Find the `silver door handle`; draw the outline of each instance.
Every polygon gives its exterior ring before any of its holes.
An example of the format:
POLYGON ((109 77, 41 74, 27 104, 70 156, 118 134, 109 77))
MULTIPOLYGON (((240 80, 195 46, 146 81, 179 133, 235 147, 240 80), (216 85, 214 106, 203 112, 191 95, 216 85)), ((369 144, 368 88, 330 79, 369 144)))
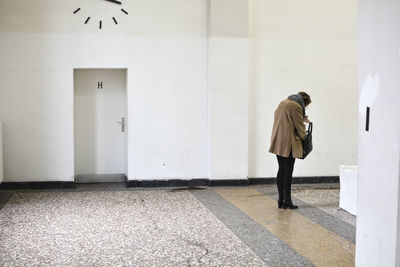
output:
POLYGON ((123 117, 120 119, 122 120, 117 122, 121 124, 121 132, 125 132, 125 118, 123 117))

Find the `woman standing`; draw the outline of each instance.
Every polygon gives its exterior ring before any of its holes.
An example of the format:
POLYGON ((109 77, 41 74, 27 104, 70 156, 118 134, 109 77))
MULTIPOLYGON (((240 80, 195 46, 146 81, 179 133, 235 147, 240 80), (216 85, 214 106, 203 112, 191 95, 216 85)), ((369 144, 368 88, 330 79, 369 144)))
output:
POLYGON ((295 205, 293 205, 291 198, 291 190, 292 176, 295 160, 295 158, 303 158, 303 152, 302 142, 306 137, 305 122, 310 123, 307 116, 305 114, 305 109, 311 102, 310 96, 304 92, 300 92, 290 96, 281 102, 275 112, 274 118, 274 122, 271 139, 271 144, 269 152, 276 154, 279 166, 279 168, 276 181, 279 195, 278 204, 278 208, 287 208, 294 209, 299 208, 295 205))

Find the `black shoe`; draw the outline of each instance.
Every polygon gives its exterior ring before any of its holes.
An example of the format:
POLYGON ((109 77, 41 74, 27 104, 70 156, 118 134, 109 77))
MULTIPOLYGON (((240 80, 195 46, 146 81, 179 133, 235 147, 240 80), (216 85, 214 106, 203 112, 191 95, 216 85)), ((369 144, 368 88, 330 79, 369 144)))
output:
POLYGON ((278 200, 277 203, 278 201, 278 207, 279 209, 282 208, 283 204, 283 201, 278 200))
POLYGON ((292 201, 285 202, 285 200, 282 204, 283 208, 286 209, 286 208, 293 209, 297 209, 298 207, 298 206, 293 204, 292 201))

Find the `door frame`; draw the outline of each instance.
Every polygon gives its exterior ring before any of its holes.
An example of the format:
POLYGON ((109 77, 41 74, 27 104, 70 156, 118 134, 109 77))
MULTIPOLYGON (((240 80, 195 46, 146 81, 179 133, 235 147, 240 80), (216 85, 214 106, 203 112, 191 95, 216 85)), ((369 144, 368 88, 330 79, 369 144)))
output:
POLYGON ((125 92, 125 112, 126 110, 125 117, 125 135, 124 156, 125 160, 124 173, 127 181, 128 180, 129 160, 129 155, 128 151, 130 138, 129 137, 129 129, 130 129, 128 121, 129 117, 129 100, 128 95, 129 81, 128 76, 129 78, 129 71, 128 67, 80 67, 72 68, 72 136, 73 142, 72 153, 73 161, 72 159, 73 169, 73 175, 74 183, 76 180, 76 175, 75 164, 76 160, 75 155, 75 146, 76 142, 75 137, 75 71, 80 70, 124 70, 126 75, 125 76, 126 85, 125 92))

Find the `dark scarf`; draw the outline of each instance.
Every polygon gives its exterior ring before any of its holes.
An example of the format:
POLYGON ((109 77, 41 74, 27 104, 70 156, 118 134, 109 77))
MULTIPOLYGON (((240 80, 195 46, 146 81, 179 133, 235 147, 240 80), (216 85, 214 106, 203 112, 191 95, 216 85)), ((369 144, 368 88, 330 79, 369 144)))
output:
POLYGON ((288 97, 288 99, 292 100, 298 103, 302 108, 303 116, 305 119, 305 106, 303 97, 299 94, 293 94, 288 97))

